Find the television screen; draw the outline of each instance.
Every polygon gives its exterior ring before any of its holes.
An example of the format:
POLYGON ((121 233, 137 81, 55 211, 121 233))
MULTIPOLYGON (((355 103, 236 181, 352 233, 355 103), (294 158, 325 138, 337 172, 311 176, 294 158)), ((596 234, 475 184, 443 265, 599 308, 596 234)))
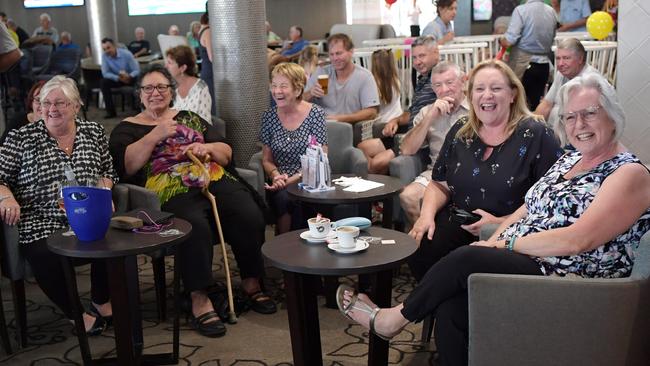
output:
POLYGON ((205 8, 206 0, 158 0, 154 1, 150 0, 128 0, 128 10, 130 16, 149 15, 171 14, 184 13, 201 13, 205 12, 205 8))
POLYGON ((492 14, 492 0, 472 0, 472 21, 487 21, 491 20, 492 14))
POLYGON ((55 7, 78 6, 84 6, 84 0, 24 0, 24 8, 38 8, 55 7))

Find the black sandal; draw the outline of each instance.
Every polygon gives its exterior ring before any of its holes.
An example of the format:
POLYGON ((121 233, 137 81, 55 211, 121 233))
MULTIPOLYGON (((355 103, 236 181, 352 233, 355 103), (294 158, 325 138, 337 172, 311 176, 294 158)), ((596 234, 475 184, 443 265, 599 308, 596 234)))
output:
POLYGON ((251 309, 258 313, 263 314, 272 314, 277 312, 277 307, 275 303, 269 296, 265 294, 261 291, 259 291, 249 296, 251 303, 251 309))
POLYGON ((226 328, 223 322, 219 318, 218 314, 214 311, 209 311, 195 318, 193 314, 190 314, 190 325, 200 334, 204 336, 213 338, 222 336, 226 334, 226 328), (215 318, 218 320, 211 322, 206 322, 215 318))
POLYGON ((94 314, 88 313, 86 314, 88 314, 95 317, 95 320, 93 324, 90 329, 86 330, 87 337, 88 336, 97 336, 101 334, 106 329, 107 325, 105 319, 100 316, 95 316, 94 314))
POLYGON ((113 315, 105 316, 101 315, 100 313, 93 303, 91 302, 89 307, 89 311, 88 312, 92 315, 96 317, 101 318, 106 322, 106 327, 111 327, 113 323, 113 315))

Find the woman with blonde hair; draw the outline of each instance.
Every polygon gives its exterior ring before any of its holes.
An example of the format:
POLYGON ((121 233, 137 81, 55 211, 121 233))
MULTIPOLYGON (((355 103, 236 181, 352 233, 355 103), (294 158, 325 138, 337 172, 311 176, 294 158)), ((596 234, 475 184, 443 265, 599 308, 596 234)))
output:
POLYGON ((419 217, 409 234, 421 243, 418 249, 409 259, 408 263, 416 279, 420 280, 430 267, 453 250, 477 240, 480 228, 485 224, 502 222, 523 203, 525 193, 563 153, 557 138, 551 129, 546 127, 541 118, 532 114, 527 107, 523 86, 512 70, 502 61, 489 60, 478 64, 471 72, 468 85, 470 104, 468 116, 462 118, 453 125, 447 134, 433 168, 432 180, 426 188, 419 217), (473 219, 467 218, 462 211, 475 214, 473 219))
MULTIPOLYGON (((376 82, 380 101, 378 123, 384 124, 402 114, 400 94, 400 85, 394 55, 390 49, 381 49, 373 52, 371 59, 371 71, 376 82)), ((368 172, 374 174, 387 174, 390 160, 378 155, 382 152, 393 147, 394 137, 389 137, 379 138, 362 141, 358 146, 364 153, 368 161, 368 172)), ((400 126, 396 133, 406 133, 409 126, 400 126)))

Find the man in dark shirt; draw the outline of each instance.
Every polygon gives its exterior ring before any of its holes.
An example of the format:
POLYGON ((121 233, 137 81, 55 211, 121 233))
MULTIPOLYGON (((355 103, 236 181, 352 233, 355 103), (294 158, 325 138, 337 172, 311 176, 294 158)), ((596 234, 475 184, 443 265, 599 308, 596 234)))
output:
POLYGON ((145 30, 141 27, 136 27, 135 30, 135 40, 129 43, 127 47, 132 54, 136 57, 142 56, 146 55, 150 53, 150 45, 148 41, 144 39, 145 35, 145 30))

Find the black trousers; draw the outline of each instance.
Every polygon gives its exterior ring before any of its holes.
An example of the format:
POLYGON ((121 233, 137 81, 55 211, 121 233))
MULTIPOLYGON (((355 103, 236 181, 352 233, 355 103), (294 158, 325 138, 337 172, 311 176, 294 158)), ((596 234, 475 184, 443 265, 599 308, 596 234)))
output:
MULTIPOLYGON (((262 277, 264 270, 264 265, 260 250, 264 240, 265 221, 262 212, 245 186, 224 176, 223 178, 210 184, 210 190, 215 196, 221 225, 225 240, 230 244, 239 268, 242 279, 262 277)), ((216 225, 209 200, 204 196, 199 188, 190 188, 189 192, 177 195, 161 206, 163 211, 172 212, 178 217, 189 221, 192 225, 192 233, 186 241, 177 246, 177 254, 181 263, 181 276, 186 291, 202 290, 213 284, 212 271, 213 246, 219 242, 216 225)))
POLYGON ((435 221, 435 231, 431 241, 425 235, 422 239, 419 247, 407 260, 410 269, 412 274, 419 283, 429 269, 442 258, 458 247, 464 246, 478 240, 478 238, 460 227, 460 224, 450 221, 449 205, 440 211, 436 216, 435 221))
POLYGON ((114 81, 110 79, 102 78, 100 82, 100 86, 104 99, 105 106, 108 113, 115 113, 116 111, 112 96, 111 88, 120 88, 118 87, 133 85, 134 81, 130 83, 125 83, 118 81, 114 81))
POLYGON ((469 276, 474 273, 488 273, 542 275, 539 265, 528 256, 502 249, 469 246, 465 246, 455 250, 443 258, 427 272, 419 284, 404 302, 404 306, 401 312, 404 317, 412 322, 420 321, 429 314, 435 315, 435 338, 441 366, 461 365, 466 366, 468 359, 468 324, 467 281, 469 276))
MULTIPOLYGON (((61 260, 61 256, 50 251, 47 247, 46 238, 21 246, 22 253, 30 265, 35 278, 40 287, 49 299, 63 311, 67 318, 73 319, 72 307, 69 300, 68 290, 64 275, 64 268, 61 260)), ((108 279, 105 261, 101 260, 88 260, 76 259, 72 262, 76 265, 91 263, 91 298, 94 303, 99 304, 103 304, 109 301, 109 296, 108 279)))
POLYGON ((524 73, 522 77, 522 83, 524 87, 527 99, 528 106, 531 111, 535 110, 544 95, 545 88, 549 75, 549 63, 535 63, 531 62, 528 68, 524 73))

